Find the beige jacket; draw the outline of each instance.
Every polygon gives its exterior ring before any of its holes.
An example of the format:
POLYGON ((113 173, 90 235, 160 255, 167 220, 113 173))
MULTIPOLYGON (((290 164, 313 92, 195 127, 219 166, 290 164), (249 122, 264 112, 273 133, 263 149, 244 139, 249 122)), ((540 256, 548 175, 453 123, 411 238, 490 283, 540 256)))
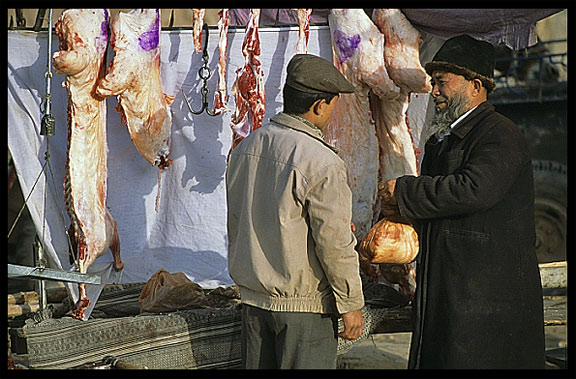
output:
POLYGON ((239 287, 243 303, 274 311, 326 313, 345 313, 360 309, 364 304, 359 271, 358 256, 354 249, 356 240, 351 230, 352 196, 347 183, 345 163, 328 144, 323 141, 321 133, 290 115, 279 113, 266 125, 253 132, 230 153, 227 172, 228 232, 229 247, 228 260, 229 273, 239 287))

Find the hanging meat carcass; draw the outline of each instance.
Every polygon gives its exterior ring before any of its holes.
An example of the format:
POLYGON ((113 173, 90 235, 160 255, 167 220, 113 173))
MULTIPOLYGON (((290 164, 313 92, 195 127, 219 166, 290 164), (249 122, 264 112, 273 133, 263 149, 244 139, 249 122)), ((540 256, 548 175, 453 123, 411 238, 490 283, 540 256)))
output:
MULTIPOLYGON (((86 273, 88 268, 96 258, 103 255, 109 247, 114 258, 113 266, 116 271, 122 270, 123 266, 120 256, 120 246, 116 224, 106 206, 107 184, 106 106, 105 100, 94 95, 94 89, 98 81, 104 76, 106 51, 108 40, 108 11, 103 9, 73 9, 64 11, 58 21, 55 28, 60 40, 60 51, 53 53, 53 65, 56 71, 66 75, 65 85, 68 95, 68 145, 65 168, 64 190, 66 209, 71 222, 69 233, 77 261, 77 268, 82 273, 86 273)), ((79 287, 79 299, 72 314, 75 318, 84 319, 84 313, 90 302, 86 296, 85 284, 81 283, 79 287)))
MULTIPOLYGON (((399 9, 375 9, 372 17, 379 30, 384 34, 385 40, 384 58, 387 70, 390 76, 401 89, 401 95, 395 99, 385 99, 371 93, 370 102, 376 125, 380 146, 380 183, 405 175, 418 175, 416 154, 409 128, 407 114, 410 92, 427 93, 431 91, 430 79, 420 64, 419 55, 420 35, 399 9)), ((360 246, 359 253, 374 263, 381 263, 380 272, 386 280, 400 285, 401 291, 411 298, 414 294, 415 282, 415 270, 413 261, 418 252, 418 237, 412 226, 383 219, 375 225, 360 246), (402 246, 394 246, 401 241, 402 246)))
POLYGON ((161 80, 160 63, 160 13, 158 9, 135 9, 128 13, 119 12, 111 23, 111 44, 115 53, 105 78, 101 80, 96 89, 97 94, 104 97, 117 96, 119 105, 118 109, 127 123, 131 138, 140 154, 149 162, 160 169, 164 169, 170 166, 171 162, 169 158, 170 146, 171 125, 172 121, 169 107, 174 98, 163 93, 161 80))
POLYGON ((217 91, 216 89, 214 99, 215 103, 214 114, 218 115, 226 111, 230 111, 227 105, 228 98, 226 84, 226 63, 228 52, 227 42, 228 42, 227 36, 229 23, 229 9, 223 9, 218 12, 220 18, 218 23, 219 37, 219 41, 218 45, 219 49, 218 74, 217 91))
POLYGON ((260 50, 259 27, 260 9, 251 9, 249 21, 246 30, 245 36, 242 47, 242 52, 245 59, 245 64, 236 71, 236 78, 231 90, 235 100, 236 108, 231 118, 231 125, 233 133, 232 149, 251 132, 261 126, 265 113, 265 91, 260 58, 260 50))
POLYGON ((419 60, 419 53, 420 37, 418 32, 410 23, 399 9, 375 9, 372 16, 377 27, 385 36, 384 60, 387 71, 396 85, 401 88, 400 96, 394 99, 383 98, 374 93, 371 97, 371 107, 375 120, 381 148, 380 161, 380 183, 404 175, 418 175, 416 154, 407 119, 410 92, 427 93, 431 91, 430 78, 422 67, 419 60))
POLYGON ((373 91, 383 98, 393 99, 399 95, 400 90, 389 77, 384 65, 383 36, 362 9, 333 9, 328 17, 334 53, 334 64, 339 70, 355 87, 355 92, 351 94, 341 94, 336 104, 325 132, 327 141, 338 148, 340 157, 345 161, 348 173, 348 182, 353 195, 353 222, 356 228, 355 235, 360 242, 368 232, 379 212, 376 208, 376 198, 377 194, 379 149, 375 126, 370 112, 369 93, 373 91))
POLYGON ((307 54, 307 47, 309 38, 310 16, 311 18, 312 9, 297 9, 297 13, 299 28, 299 36, 296 50, 296 54, 307 54))
MULTIPOLYGON (((374 225, 361 243, 358 251, 361 257, 373 263, 380 264, 379 271, 382 277, 389 282, 398 284, 401 292, 410 298, 414 298, 415 282, 415 263, 411 263, 417 255, 419 250, 418 236, 412 225, 385 219, 381 219, 374 225)), ((407 112, 409 95, 402 88, 400 98, 391 100, 382 100, 374 94, 370 94, 370 105, 374 116, 380 149, 379 165, 380 169, 380 183, 405 175, 417 175, 417 160, 407 122, 407 112)))
POLYGON ((384 55, 386 67, 390 76, 399 87, 403 88, 406 92, 421 93, 428 93, 432 90, 429 77, 421 65, 419 57, 419 48, 421 41, 419 32, 414 28, 410 22, 399 9, 374 9, 372 18, 379 29, 385 36, 385 44, 384 55))
MULTIPOLYGON (((418 48, 419 34, 414 38, 412 26, 404 20, 399 12, 378 13, 378 22, 388 24, 378 28, 362 9, 332 10, 329 19, 336 65, 355 86, 356 93, 341 95, 326 131, 327 139, 339 148, 341 157, 346 161, 349 176, 348 180, 353 194, 353 220, 356 225, 356 236, 361 242, 359 252, 362 258, 376 262, 411 262, 418 251, 417 235, 411 225, 388 220, 381 221, 372 226, 379 218, 379 202, 376 196, 378 183, 407 174, 417 175, 417 161, 406 119, 410 91, 424 92, 429 90, 428 78, 418 61, 413 62, 414 58, 418 59, 418 48)), ((382 264, 380 268, 384 278, 393 283, 400 283, 401 291, 412 298, 414 286, 408 284, 413 278, 413 265, 395 266, 382 264)))

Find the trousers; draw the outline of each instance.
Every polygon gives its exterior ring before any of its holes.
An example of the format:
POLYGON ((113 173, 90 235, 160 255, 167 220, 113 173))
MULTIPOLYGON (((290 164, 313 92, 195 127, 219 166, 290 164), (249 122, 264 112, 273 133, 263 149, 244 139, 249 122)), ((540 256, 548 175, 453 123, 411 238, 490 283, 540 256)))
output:
POLYGON ((295 312, 283 312, 269 311, 242 303, 241 352, 244 369, 335 369, 337 357, 337 318, 333 315, 315 313, 295 312))

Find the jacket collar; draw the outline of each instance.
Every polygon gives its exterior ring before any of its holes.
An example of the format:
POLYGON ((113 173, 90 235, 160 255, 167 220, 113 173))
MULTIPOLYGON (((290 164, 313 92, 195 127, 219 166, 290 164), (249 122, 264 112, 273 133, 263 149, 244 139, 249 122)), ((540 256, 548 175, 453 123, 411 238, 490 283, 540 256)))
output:
POLYGON ((272 117, 270 121, 275 123, 275 124, 290 128, 306 134, 319 141, 329 148, 337 153, 338 152, 337 148, 327 143, 324 139, 324 135, 321 130, 314 126, 310 125, 299 117, 289 114, 281 112, 272 117))
POLYGON ((451 132, 451 135, 454 135, 462 139, 472 130, 478 120, 483 117, 486 112, 492 111, 495 109, 493 105, 487 101, 485 101, 479 105, 465 118, 456 125, 451 132))

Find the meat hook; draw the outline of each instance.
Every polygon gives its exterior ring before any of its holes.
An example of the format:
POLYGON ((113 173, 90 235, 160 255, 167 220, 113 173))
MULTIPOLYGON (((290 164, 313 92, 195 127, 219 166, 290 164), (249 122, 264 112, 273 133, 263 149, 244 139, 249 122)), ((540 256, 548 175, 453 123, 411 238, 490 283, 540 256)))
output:
POLYGON ((204 44, 202 58, 204 63, 202 67, 199 69, 198 74, 203 81, 203 85, 201 89, 202 97, 202 108, 198 111, 193 110, 189 101, 185 94, 183 89, 181 88, 182 94, 191 113, 197 115, 201 114, 205 111, 209 116, 218 116, 214 111, 210 111, 208 107, 208 95, 209 91, 207 86, 207 82, 212 74, 208 65, 209 58, 208 51, 208 39, 209 33, 208 28, 208 24, 204 22, 203 29, 206 34, 204 44))

